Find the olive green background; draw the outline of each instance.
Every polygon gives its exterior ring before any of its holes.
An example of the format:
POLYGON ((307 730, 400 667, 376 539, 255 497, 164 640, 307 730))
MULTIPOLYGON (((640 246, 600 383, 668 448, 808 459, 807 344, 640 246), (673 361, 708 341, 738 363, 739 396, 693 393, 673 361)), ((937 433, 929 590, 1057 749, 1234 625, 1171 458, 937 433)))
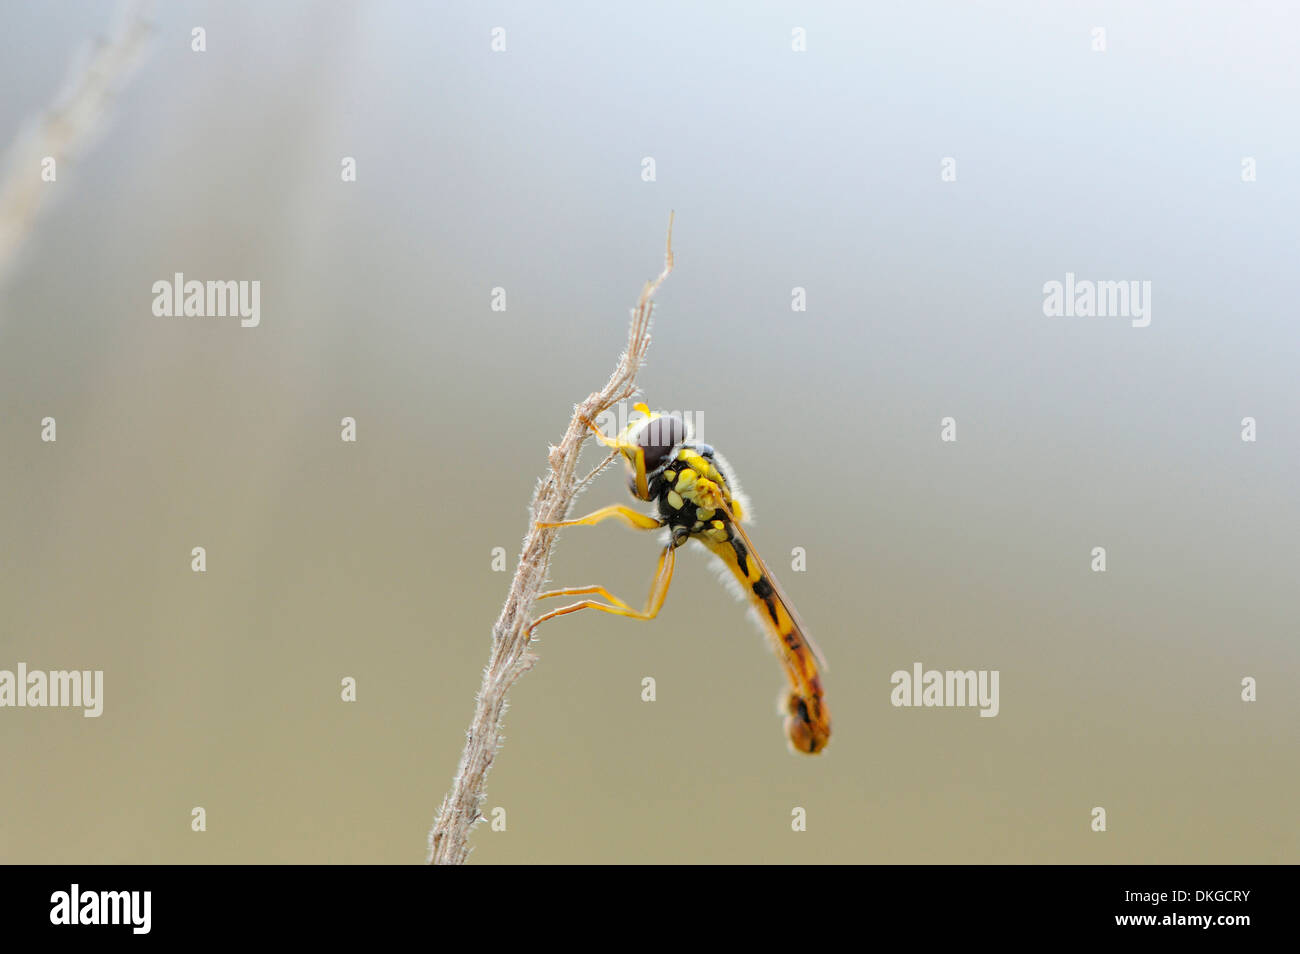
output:
MULTIPOLYGON (((509 573, 492 571, 493 547, 516 557, 531 490, 573 406, 610 374, 641 282, 658 271, 669 209, 676 209, 677 270, 662 291, 643 387, 652 405, 695 411, 753 499, 755 539, 827 654, 834 739, 821 758, 790 755, 775 710, 781 673, 759 633, 698 553, 683 558, 663 615, 650 625, 583 613, 543 629, 538 667, 515 688, 486 806, 506 809, 507 831, 477 830, 471 862, 1291 862, 1300 861, 1296 585, 1298 131, 1296 12, 1263 4, 925 4, 861 10, 857 5, 335 4, 169 4, 154 12, 155 40, 94 141, 60 175, 0 290, 0 667, 104 669, 105 712, 0 709, 0 859, 12 862, 421 862, 433 813, 452 779, 509 573), (1001 713, 891 707, 889 674, 913 665, 1001 671, 1001 713), (152 282, 186 277, 262 281, 262 323, 152 317, 152 282), (1153 282, 1153 322, 1044 318, 1041 287, 1065 276, 1153 282), (358 182, 340 182, 340 157, 357 157, 358 182), (1257 157, 1259 182, 1240 181, 1241 157, 1257 157), (39 441, 43 416, 57 417, 58 443, 39 441), (207 547, 207 573, 190 572, 191 547, 207 547), (339 441, 342 417, 357 418, 358 443, 339 441), (1090 572, 1092 547, 1107 547, 1108 572, 1090 572), (357 703, 339 701, 342 677, 358 679, 357 703), (957 443, 938 440, 942 417, 957 419, 957 443), (1258 419, 1259 441, 1240 441, 1242 417, 1258 419), (808 52, 790 52, 792 27, 807 29, 808 52), (1089 830, 1094 805, 1108 810, 1108 832, 1089 830), (1258 702, 1239 700, 1244 676, 1258 679, 1258 702), (191 807, 207 809, 207 832, 190 831, 191 807), (190 52, 190 28, 202 25, 208 52, 190 52), (939 180, 944 156, 957 158, 957 182, 939 180), (793 287, 807 288, 808 311, 790 310, 793 287), (643 677, 657 679, 657 702, 640 701, 643 677), (807 572, 790 571, 792 548, 806 548, 807 572), (490 51, 494 26, 506 27, 507 52, 490 51), (808 831, 790 831, 794 807, 807 809, 808 831), (507 311, 490 310, 492 288, 506 288, 507 311), (1110 48, 1089 49, 1100 24, 1110 48)), ((109 25, 107 4, 0 2, 0 142, 9 142, 56 97, 76 52, 109 25)), ((610 524, 563 534, 551 578, 641 600, 655 565, 655 539, 610 524)), ((584 510, 629 498, 612 472, 578 501, 584 510)))

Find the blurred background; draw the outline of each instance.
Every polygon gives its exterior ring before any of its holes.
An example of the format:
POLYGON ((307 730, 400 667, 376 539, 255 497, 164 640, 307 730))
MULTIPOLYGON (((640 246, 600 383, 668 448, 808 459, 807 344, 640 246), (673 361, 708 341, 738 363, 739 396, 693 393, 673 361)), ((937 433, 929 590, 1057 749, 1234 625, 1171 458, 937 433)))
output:
MULTIPOLYGON (((1293 863, 1300 860, 1296 594, 1300 164, 1300 16, 1286 4, 965 3, 732 5, 168 3, 147 13, 152 35, 49 184, 22 151, 100 38, 118 36, 111 4, 0 2, 0 143, 16 143, 3 169, 23 211, 0 292, 0 669, 103 669, 105 710, 0 709, 0 859, 10 862, 416 862, 453 774, 548 444, 614 366, 641 283, 659 270, 669 210, 676 210, 677 269, 662 290, 642 389, 652 406, 695 411, 753 499, 753 537, 825 651, 834 737, 823 757, 790 755, 775 710, 781 671, 762 637, 699 554, 686 555, 657 622, 580 613, 542 629, 539 666, 516 686, 485 807, 506 809, 507 831, 476 830, 471 862, 1293 863), (1000 714, 890 706, 891 672, 925 668, 1000 670, 1000 714), (1152 282, 1152 321, 1044 318, 1043 283, 1078 278, 1152 282), (262 324, 152 316, 154 281, 260 280, 262 324), (40 441, 43 417, 57 418, 57 443, 40 441), (357 679, 357 702, 339 701, 342 678, 357 679), (207 572, 191 572, 192 547, 207 548, 207 572), (1091 572, 1094 546, 1107 547, 1107 573, 1091 572), (1240 440, 1244 416, 1258 420, 1258 442, 1240 440), (1094 806, 1107 809, 1108 832, 1089 829, 1094 806), (192 807, 207 810, 207 832, 190 831, 192 807), (1246 676, 1258 679, 1258 702, 1240 700, 1246 676)), ((656 541, 613 523, 564 533, 551 572, 556 585, 598 584, 639 603, 655 569, 656 541)), ((580 512, 630 498, 612 470, 577 501, 580 512)))

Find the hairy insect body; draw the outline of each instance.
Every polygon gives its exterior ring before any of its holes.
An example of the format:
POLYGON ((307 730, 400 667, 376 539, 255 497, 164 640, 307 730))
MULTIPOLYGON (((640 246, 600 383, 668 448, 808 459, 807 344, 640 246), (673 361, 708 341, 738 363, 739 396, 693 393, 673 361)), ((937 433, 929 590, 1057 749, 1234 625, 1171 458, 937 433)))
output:
POLYGON ((705 546, 727 566, 779 644, 775 648, 796 681, 807 687, 807 692, 791 691, 783 696, 782 711, 788 717, 787 732, 795 749, 816 753, 829 738, 829 716, 825 708, 820 677, 806 650, 798 629, 756 555, 752 555, 730 518, 743 522, 747 510, 737 494, 733 493, 714 449, 706 444, 685 440, 673 459, 648 481, 649 496, 656 501, 660 519, 671 530, 673 546, 680 546, 692 537, 705 546))
POLYGON ((743 508, 728 490, 725 478, 715 463, 713 449, 707 445, 689 444, 681 448, 672 462, 650 480, 649 489, 652 498, 656 500, 660 518, 673 532, 674 541, 678 546, 691 536, 717 543, 727 543, 733 536, 724 508, 726 503, 738 520, 743 518, 743 508))
POLYGON ((743 526, 748 510, 724 460, 708 445, 695 440, 681 415, 651 413, 645 405, 636 405, 648 417, 631 425, 619 439, 600 438, 603 443, 620 451, 628 466, 628 489, 636 499, 656 504, 657 519, 616 504, 575 520, 538 524, 543 527, 590 525, 615 517, 640 530, 663 528, 670 530, 645 610, 639 611, 599 586, 575 587, 542 594, 539 599, 565 595, 601 595, 610 602, 603 603, 590 598, 537 617, 528 630, 550 619, 586 608, 639 619, 653 619, 662 607, 673 572, 675 550, 692 538, 708 548, 727 568, 752 604, 788 677, 789 688, 783 693, 780 710, 785 717, 785 730, 792 749, 806 754, 818 754, 829 741, 831 726, 819 672, 826 665, 789 602, 753 547, 743 526))

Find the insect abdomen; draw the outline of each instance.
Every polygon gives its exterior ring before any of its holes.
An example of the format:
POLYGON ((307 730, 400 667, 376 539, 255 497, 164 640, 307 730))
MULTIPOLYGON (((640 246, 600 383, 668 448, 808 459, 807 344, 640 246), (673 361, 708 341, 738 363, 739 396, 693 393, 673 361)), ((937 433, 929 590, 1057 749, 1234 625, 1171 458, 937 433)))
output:
POLYGON ((727 567, 742 587, 757 613, 790 680, 791 688, 783 698, 782 711, 786 716, 785 729, 793 749, 808 754, 815 754, 825 747, 830 737, 830 721, 815 657, 787 608, 755 557, 749 553, 743 541, 724 523, 728 535, 725 540, 699 538, 727 567))

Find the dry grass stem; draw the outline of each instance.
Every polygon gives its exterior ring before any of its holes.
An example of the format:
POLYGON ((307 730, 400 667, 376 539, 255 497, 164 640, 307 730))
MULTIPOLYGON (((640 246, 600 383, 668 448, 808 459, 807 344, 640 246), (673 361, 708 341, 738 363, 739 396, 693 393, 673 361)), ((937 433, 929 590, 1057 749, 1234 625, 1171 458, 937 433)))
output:
POLYGON ((510 589, 494 629, 491 656, 483 675, 461 760, 450 791, 444 798, 429 837, 429 862, 435 864, 461 864, 468 858, 470 830, 481 818, 488 773, 502 744, 502 728, 509 688, 538 661, 529 649, 524 634, 530 610, 547 577, 556 530, 536 528, 536 522, 564 521, 581 487, 607 465, 612 455, 581 480, 575 477, 581 447, 589 432, 587 423, 635 393, 635 379, 648 349, 653 294, 668 276, 673 266, 670 217, 664 269, 657 278, 646 283, 632 314, 627 346, 607 384, 576 406, 562 441, 549 450, 549 469, 540 480, 531 504, 529 527, 510 589))

